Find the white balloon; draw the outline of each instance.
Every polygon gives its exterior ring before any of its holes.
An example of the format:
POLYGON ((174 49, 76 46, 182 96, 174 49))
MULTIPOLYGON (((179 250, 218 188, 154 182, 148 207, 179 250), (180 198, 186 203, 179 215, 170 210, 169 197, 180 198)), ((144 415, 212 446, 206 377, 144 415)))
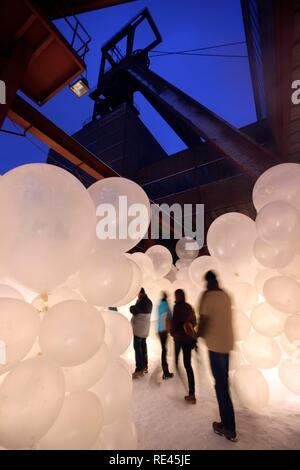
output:
MULTIPOLYGON (((165 275, 165 279, 172 283, 173 282, 176 280, 176 276, 177 270, 175 266, 173 264, 171 268, 171 269, 168 274, 165 275)), ((178 259, 176 263, 179 261, 178 259)), ((182 259, 181 261, 183 261, 182 259)))
POLYGON ((291 277, 297 280, 300 280, 300 252, 297 252, 294 256, 290 263, 284 267, 280 269, 281 274, 285 276, 291 277))
POLYGON ((147 249, 146 254, 151 260, 153 264, 154 270, 154 276, 157 280, 161 278, 168 274, 171 269, 172 265, 172 255, 168 249, 161 245, 155 245, 147 249))
POLYGON ((98 445, 98 448, 102 450, 136 450, 138 445, 137 431, 134 423, 132 419, 128 416, 124 416, 119 419, 111 424, 105 425, 102 429, 98 445))
POLYGON ((5 263, 13 277, 18 281, 38 292, 48 292, 60 284, 73 272, 78 268, 91 248, 95 232, 96 220, 95 209, 92 201, 84 186, 70 173, 56 166, 42 163, 35 163, 18 167, 8 172, 1 178, 0 193, 0 218, 1 222, 0 243, 0 251, 5 259, 5 263))
POLYGON ((21 449, 32 446, 50 429, 57 417, 62 407, 65 393, 65 386, 63 373, 60 368, 42 357, 25 360, 8 374, 0 388, 0 445, 10 449, 21 449))
POLYGON ((282 245, 284 246, 279 246, 271 245, 258 238, 254 244, 254 255, 259 262, 264 266, 271 268, 282 268, 290 263, 293 258, 294 254, 294 249, 290 246, 282 245))
POLYGON ((242 344, 242 350, 245 357, 248 362, 255 367, 263 369, 272 368, 276 366, 279 362, 281 357, 281 352, 280 348, 274 339, 266 337, 256 333, 251 333, 242 344))
POLYGON ((80 270, 80 279, 81 291, 87 301, 92 304, 104 307, 112 306, 128 294, 132 282, 133 272, 132 266, 128 258, 123 254, 116 251, 97 252, 90 255, 80 270))
POLYGON ((300 237, 300 212, 294 207, 285 202, 277 201, 276 202, 272 202, 264 206, 258 214, 256 220, 257 231, 260 238, 267 243, 277 246, 285 244, 289 244, 290 248, 296 245, 300 237))
MULTIPOLYGON (((150 221, 150 205, 149 200, 144 190, 136 183, 128 179, 120 177, 110 177, 98 181, 89 187, 88 191, 94 203, 96 208, 101 207, 105 210, 105 205, 109 205, 110 209, 107 215, 103 221, 104 230, 116 236, 103 239, 99 239, 99 234, 96 243, 97 250, 104 252, 108 249, 111 251, 114 250, 125 252, 137 245, 147 232, 150 221), (134 238, 132 231, 135 225, 134 221, 138 215, 139 221, 139 229, 134 238), (139 218, 139 212, 138 206, 143 209, 143 213, 139 218)), ((98 223, 98 232, 99 226, 101 219, 98 223)), ((103 215, 107 214, 104 211, 103 215)))
POLYGON ((300 360, 299 351, 296 351, 291 358, 287 359, 280 364, 279 369, 279 375, 280 379, 285 386, 292 392, 300 396, 300 360))
POLYGON ((191 260, 195 259, 198 255, 200 247, 199 246, 198 242, 190 237, 185 237, 177 241, 175 249, 178 257, 184 259, 191 260))
POLYGON ((4 373, 23 359, 30 350, 34 343, 40 327, 40 321, 38 312, 31 306, 22 300, 10 298, 0 298, 0 347, 3 348, 3 356, 1 353, 0 370, 0 374, 4 373))
POLYGON ((235 345, 235 349, 230 352, 230 358, 229 367, 230 371, 237 369, 241 366, 242 362, 242 354, 239 348, 236 347, 236 345, 235 345))
POLYGON ((126 317, 120 313, 112 311, 103 311, 102 316, 104 320, 105 326, 105 342, 109 349, 111 355, 116 358, 126 352, 131 343, 132 339, 132 328, 130 323, 126 317))
POLYGON ((268 203, 276 201, 284 201, 300 209, 300 165, 297 163, 284 163, 272 167, 261 175, 256 182, 253 191, 253 202, 257 211, 259 211, 268 203))
POLYGON ((233 296, 234 303, 237 309, 239 309, 245 312, 252 310, 256 304, 258 300, 258 294, 255 288, 251 284, 243 282, 240 282, 231 284, 231 292, 233 296))
POLYGON ((39 338, 40 345, 44 353, 61 366, 75 366, 87 361, 95 354, 103 343, 105 330, 104 322, 100 312, 90 305, 81 301, 71 300, 59 303, 52 307, 45 316, 42 322, 39 338))
POLYGON ((291 343, 298 342, 296 343, 300 345, 300 315, 290 315, 286 320, 284 327, 284 331, 287 338, 291 343))
POLYGON ((296 313, 300 312, 300 283, 293 279, 283 276, 277 276, 267 280, 264 285, 263 290, 264 296, 268 303, 278 310, 287 313, 296 313))
POLYGON ((119 418, 128 408, 132 393, 132 379, 127 369, 118 361, 112 361, 109 365, 100 381, 91 389, 99 398, 102 404, 104 415, 104 424, 106 425, 118 420, 119 418))
POLYGON ((246 339, 249 334, 251 330, 251 323, 247 316, 241 311, 239 310, 233 309, 233 322, 234 340, 236 341, 240 341, 246 339))
POLYGON ((242 214, 233 212, 224 214, 217 218, 210 226, 207 235, 207 245, 211 256, 224 265, 230 271, 234 273, 238 271, 251 263, 253 259, 253 246, 254 242, 257 237, 255 224, 253 220, 242 214))
POLYGON ((103 413, 100 401, 95 394, 89 391, 82 391, 72 393, 66 396, 64 403, 57 419, 46 435, 40 441, 40 447, 44 450, 88 450, 94 443, 102 428, 103 422, 103 413))
POLYGON ((99 350, 87 361, 77 366, 71 367, 64 367, 63 370, 65 378, 66 390, 68 392, 75 392, 84 390, 88 389, 97 383, 103 375, 109 362, 109 351, 107 346, 104 342, 99 350))
POLYGON ((176 271, 181 269, 182 268, 189 268, 189 267, 193 261, 194 260, 192 260, 180 258, 176 261, 175 266, 177 268, 176 271))
POLYGON ((33 301, 32 304, 38 311, 43 312, 47 311, 48 309, 61 302, 67 300, 83 300, 82 296, 77 292, 74 291, 67 287, 59 287, 52 292, 48 295, 46 294, 37 296, 33 301))
POLYGON ((4 284, 0 284, 0 298, 12 298, 22 300, 24 300, 24 297, 14 288, 8 285, 4 284))
POLYGON ((146 254, 138 252, 131 254, 131 256, 132 260, 139 266, 142 271, 144 277, 148 277, 153 278, 154 276, 154 267, 152 261, 146 254))
POLYGON ((253 310, 251 314, 251 319, 253 326, 257 332, 265 336, 270 337, 274 337, 280 335, 283 331, 286 319, 286 315, 283 313, 275 309, 270 305, 266 301, 257 305, 253 310))
POLYGON ((181 269, 177 271, 176 275, 176 279, 180 281, 180 280, 184 280, 189 281, 189 272, 188 268, 181 268, 181 269))
POLYGON ((288 338, 287 338, 285 333, 282 333, 279 337, 279 341, 280 345, 285 352, 290 355, 291 355, 297 350, 297 346, 296 343, 291 343, 288 338))
POLYGON ((268 403, 269 399, 269 387, 262 373, 254 367, 249 365, 244 365, 239 368, 236 371, 233 378, 233 385, 236 392, 242 404, 246 407, 252 410, 260 410, 266 407, 268 403))
POLYGON ((220 269, 219 265, 215 258, 211 256, 201 256, 192 261, 189 267, 189 276, 192 281, 198 286, 200 286, 203 290, 206 286, 206 283, 204 277, 206 273, 211 270, 218 274, 220 269))
POLYGON ((263 269, 265 270, 261 270, 256 274, 254 282, 257 292, 262 295, 263 293, 263 287, 266 281, 271 278, 277 276, 278 276, 278 272, 275 270, 267 269, 263 269))
POLYGON ((129 262, 131 266, 132 270, 132 277, 131 284, 127 293, 122 299, 114 303, 115 308, 116 307, 126 305, 134 299, 136 298, 142 286, 143 282, 143 277, 142 272, 138 265, 131 259, 129 259, 129 262))

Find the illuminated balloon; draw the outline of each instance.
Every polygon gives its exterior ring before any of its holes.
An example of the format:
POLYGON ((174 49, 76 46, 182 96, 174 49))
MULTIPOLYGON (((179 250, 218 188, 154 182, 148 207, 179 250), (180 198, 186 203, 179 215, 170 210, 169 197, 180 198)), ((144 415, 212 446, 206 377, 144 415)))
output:
POLYGON ((115 308, 116 307, 126 305, 134 299, 136 298, 142 286, 143 282, 143 277, 142 272, 138 265, 131 259, 129 259, 129 262, 131 266, 132 270, 132 275, 131 284, 127 293, 122 299, 114 303, 115 308))
POLYGON ((286 320, 284 328, 284 331, 287 338, 291 343, 298 342, 295 344, 299 344, 300 347, 300 315, 290 315, 286 320))
POLYGON ((274 337, 280 335, 283 331, 286 319, 286 315, 283 313, 275 309, 270 305, 266 301, 257 305, 253 310, 251 314, 251 319, 253 326, 257 332, 265 336, 274 337))
POLYGON ((38 292, 44 293, 50 291, 65 280, 72 273, 76 271, 91 248, 95 234, 96 219, 94 205, 84 186, 70 173, 57 166, 41 163, 22 165, 10 171, 1 178, 0 193, 0 218, 1 222, 0 243, 0 250, 11 275, 18 281, 38 292))
POLYGON ((152 261, 146 254, 138 252, 131 254, 131 256, 132 260, 139 266, 142 271, 144 277, 150 277, 150 278, 154 277, 154 267, 152 261))
POLYGON ((271 268, 282 268, 290 263, 294 255, 294 251, 292 247, 283 245, 284 246, 279 246, 271 245, 258 238, 254 244, 254 255, 259 262, 264 266, 271 268))
POLYGON ((104 424, 106 425, 118 420, 119 418, 128 408, 132 392, 132 378, 127 369, 118 361, 112 361, 109 365, 100 381, 91 389, 99 398, 102 404, 104 415, 104 424))
POLYGON ((68 392, 75 392, 84 390, 88 389, 97 383, 100 379, 104 373, 109 362, 109 352, 108 348, 104 342, 99 350, 87 361, 77 366, 71 367, 64 367, 63 370, 65 378, 66 390, 68 392))
POLYGON ((255 207, 258 212, 268 203, 276 201, 284 201, 299 209, 300 209, 300 165, 296 163, 284 163, 272 167, 261 175, 256 182, 253 191, 253 202, 255 207))
POLYGON ((296 313, 300 312, 300 283, 293 279, 283 276, 277 276, 267 280, 264 285, 263 290, 264 296, 268 303, 278 310, 287 313, 296 313))
POLYGON ((42 357, 25 360, 8 374, 0 388, 0 445, 9 449, 20 449, 31 447, 50 429, 57 417, 62 407, 65 394, 65 386, 63 373, 60 368, 42 357))
POLYGON ((254 367, 249 365, 243 365, 237 369, 234 375, 233 380, 233 386, 243 406, 255 411, 263 409, 268 403, 269 399, 269 387, 262 373, 254 367))
POLYGON ((112 311, 103 311, 102 316, 104 320, 105 326, 105 342, 109 349, 111 355, 116 358, 126 352, 131 343, 132 339, 132 328, 130 323, 126 317, 120 313, 112 311))
POLYGON ((195 259, 198 255, 199 251, 199 246, 198 242, 190 237, 185 237, 177 241, 175 249, 178 257, 184 259, 191 260, 195 259))
POLYGON ((257 231, 260 238, 267 243, 277 246, 284 244, 289 244, 290 248, 294 246, 298 241, 300 237, 300 211, 285 202, 278 201, 276 202, 272 202, 264 206, 258 214, 256 220, 257 231))
POLYGON ((113 306, 120 300, 127 295, 131 286, 133 274, 132 266, 128 258, 124 254, 120 253, 116 251, 97 252, 90 255, 80 270, 80 277, 81 291, 87 301, 91 304, 104 307, 113 306))
POLYGON ((257 292, 262 295, 263 293, 263 287, 266 281, 271 278, 277 276, 278 276, 278 272, 275 270, 267 269, 263 269, 265 270, 261 270, 256 274, 254 282, 257 292))
POLYGON ((272 368, 276 366, 279 362, 281 357, 281 352, 280 348, 274 339, 263 336, 256 333, 251 333, 245 340, 242 344, 242 350, 245 357, 248 362, 255 367, 263 369, 272 368))
POLYGON ((71 300, 59 303, 52 307, 45 316, 42 322, 39 338, 40 345, 43 353, 51 358, 57 363, 62 366, 75 366, 87 361, 98 351, 103 342, 105 330, 104 322, 100 312, 90 305, 81 301, 71 300))
POLYGON ((193 260, 183 259, 181 258, 176 261, 175 265, 178 271, 179 270, 182 268, 189 268, 189 267, 191 264, 193 260))
POLYGON ((176 275, 176 279, 180 281, 181 280, 185 280, 189 281, 189 272, 188 268, 181 268, 181 269, 177 271, 176 275))
POLYGON ((95 394, 89 391, 81 391, 67 395, 62 408, 57 419, 46 435, 40 441, 40 447, 44 450, 88 450, 95 442, 103 424, 103 414, 101 404, 99 400, 95 394))
POLYGON ((169 281, 171 283, 175 281, 176 279, 177 270, 175 266, 173 264, 171 268, 171 269, 167 275, 165 275, 165 279, 169 281))
POLYGON ((300 280, 300 252, 297 252, 289 264, 284 267, 280 269, 281 274, 288 277, 291 277, 297 280, 300 280))
POLYGON ((63 301, 68 300, 83 300, 82 296, 77 292, 74 291, 67 287, 61 287, 56 289, 48 295, 46 294, 37 296, 33 301, 32 304, 38 311, 42 312, 46 311, 53 306, 63 301))
POLYGON ((24 297, 14 288, 8 285, 2 284, 0 284, 0 298, 12 298, 22 300, 24 300, 24 297))
POLYGON ((99 441, 98 448, 102 450, 136 450, 138 445, 137 431, 134 423, 132 419, 128 416, 124 416, 119 419, 111 424, 103 427, 101 432, 99 441))
POLYGON ((253 220, 242 214, 233 212, 224 214, 214 220, 209 229, 207 235, 207 245, 211 256, 224 265, 230 272, 237 272, 252 262, 253 258, 253 246, 254 242, 257 237, 255 224, 253 220))
POLYGON ((154 268, 154 276, 157 280, 161 278, 168 274, 172 266, 172 255, 168 249, 161 245, 155 245, 146 250, 146 254, 151 260, 153 264, 154 268))
POLYGON ((241 366, 242 362, 242 354, 239 348, 236 348, 230 352, 230 358, 229 367, 230 371, 233 370, 237 369, 241 366))
POLYGON ((25 357, 30 350, 34 343, 39 330, 40 321, 38 312, 31 306, 24 301, 11 298, 0 298, 0 344, 3 345, 4 351, 4 357, 1 356, 2 361, 0 363, 0 374, 8 370, 18 362, 25 357))
POLYGON ((233 296, 233 300, 236 308, 246 312, 253 309, 256 304, 258 300, 258 294, 255 288, 251 284, 242 282, 238 282, 231 285, 231 292, 233 296))
POLYGON ((282 348, 287 354, 291 355, 297 350, 297 346, 296 342, 294 343, 290 342, 285 333, 282 333, 279 338, 279 342, 282 348))
POLYGON ((220 268, 218 263, 213 257, 209 256, 201 256, 192 261, 189 267, 189 276, 192 281, 198 286, 204 289, 206 287, 206 283, 204 277, 207 271, 211 270, 218 274, 220 268))
POLYGON ((147 232, 150 221, 150 205, 148 197, 142 188, 134 182, 128 179, 120 177, 110 177, 97 181, 87 189, 95 205, 97 211, 97 215, 102 218, 97 222, 97 231, 98 239, 96 243, 97 250, 104 252, 108 249, 125 252, 137 245, 147 232))
POLYGON ((249 334, 251 330, 251 323, 247 316, 241 311, 239 310, 233 309, 233 322, 234 340, 236 341, 240 341, 245 339, 249 334))
POLYGON ((299 350, 293 354, 291 358, 285 360, 280 364, 279 369, 279 376, 282 383, 292 392, 300 396, 300 361, 299 350))

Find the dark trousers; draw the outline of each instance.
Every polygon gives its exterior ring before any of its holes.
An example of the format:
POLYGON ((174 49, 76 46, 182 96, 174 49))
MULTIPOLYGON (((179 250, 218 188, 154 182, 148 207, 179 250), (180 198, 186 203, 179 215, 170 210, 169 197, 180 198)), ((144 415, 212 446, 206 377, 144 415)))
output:
POLYGON ((162 349, 161 360, 163 372, 164 375, 169 375, 169 370, 167 360, 167 348, 168 332, 164 331, 165 332, 159 332, 159 335, 162 349))
POLYGON ((135 336, 134 337, 134 347, 135 353, 136 367, 136 371, 143 371, 148 368, 148 360, 147 349, 146 338, 142 338, 135 336))
POLYGON ((179 341, 175 341, 175 361, 176 367, 177 369, 178 365, 179 354, 182 348, 183 354, 183 356, 184 366, 187 374, 189 390, 189 395, 194 395, 195 393, 195 384, 194 375, 191 363, 191 352, 194 347, 194 345, 189 342, 179 341))
POLYGON ((228 375, 229 365, 229 354, 212 352, 213 351, 209 351, 209 355, 211 368, 215 381, 215 387, 221 421, 224 427, 230 431, 235 432, 235 418, 234 411, 229 391, 228 375))

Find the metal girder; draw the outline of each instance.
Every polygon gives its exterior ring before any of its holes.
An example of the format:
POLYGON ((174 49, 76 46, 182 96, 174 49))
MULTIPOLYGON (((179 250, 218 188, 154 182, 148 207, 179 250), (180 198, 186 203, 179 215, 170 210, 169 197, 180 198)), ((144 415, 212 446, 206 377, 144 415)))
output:
POLYGON ((279 159, 269 151, 265 149, 233 126, 158 75, 137 65, 133 65, 124 70, 131 77, 137 88, 145 97, 164 117, 168 116, 168 122, 176 121, 177 128, 181 123, 183 129, 188 128, 211 145, 216 150, 218 154, 224 157, 230 161, 252 180, 256 180, 258 176, 270 167, 278 163, 279 159))
POLYGON ((114 171, 102 162, 98 160, 96 156, 90 152, 77 141, 66 133, 19 96, 17 95, 12 103, 8 114, 9 118, 56 151, 86 172, 98 179, 105 177, 118 176, 114 171))
POLYGON ((87 12, 108 7, 115 6, 120 4, 127 3, 131 2, 136 0, 51 0, 53 1, 45 0, 35 0, 36 4, 47 13, 48 17, 52 19, 55 19, 63 17, 87 12))

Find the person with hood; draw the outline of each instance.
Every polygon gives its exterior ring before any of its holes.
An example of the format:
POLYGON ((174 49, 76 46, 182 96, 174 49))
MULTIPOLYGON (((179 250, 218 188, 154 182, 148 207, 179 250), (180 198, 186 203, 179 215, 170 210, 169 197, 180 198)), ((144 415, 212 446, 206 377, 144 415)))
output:
POLYGON ((141 288, 137 299, 136 304, 130 307, 130 311, 133 315, 131 321, 133 331, 134 339, 134 347, 135 353, 136 367, 135 371, 132 375, 133 378, 137 378, 141 377, 148 372, 148 359, 146 338, 148 337, 150 329, 150 318, 152 310, 152 303, 145 292, 144 288, 141 288))
POLYGON ((175 292, 175 304, 173 312, 171 327, 171 333, 174 338, 175 346, 175 360, 176 368, 178 368, 178 364, 179 354, 182 349, 183 355, 184 366, 187 374, 189 390, 189 394, 183 398, 190 404, 196 404, 194 372, 191 363, 191 353, 196 345, 196 336, 194 331, 194 327, 196 324, 196 318, 195 313, 191 305, 186 302, 185 297, 185 292, 181 289, 177 289, 175 292))
POLYGON ((199 313, 200 317, 198 327, 197 336, 203 336, 209 351, 209 358, 212 373, 214 377, 216 394, 221 421, 219 422, 213 422, 212 426, 215 433, 224 436, 229 440, 236 441, 237 439, 234 410, 230 395, 228 379, 229 363, 229 355, 234 343, 232 321, 232 310, 230 297, 225 291, 220 288, 216 274, 212 271, 208 271, 205 276, 207 287, 201 298, 199 308, 199 313))
POLYGON ((162 292, 161 300, 158 305, 157 311, 158 315, 157 329, 161 344, 162 349, 161 360, 163 372, 163 379, 165 380, 173 377, 175 375, 172 373, 170 373, 167 360, 167 345, 169 330, 171 322, 172 316, 170 308, 168 302, 166 293, 162 292))

